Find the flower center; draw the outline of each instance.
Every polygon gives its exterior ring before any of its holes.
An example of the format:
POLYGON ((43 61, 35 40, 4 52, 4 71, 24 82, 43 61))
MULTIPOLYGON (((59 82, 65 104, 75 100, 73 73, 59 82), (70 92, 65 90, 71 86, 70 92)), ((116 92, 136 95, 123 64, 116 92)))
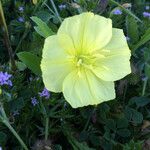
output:
POLYGON ((75 59, 75 65, 78 67, 83 68, 92 69, 92 65, 93 65, 95 61, 95 57, 87 55, 78 55, 80 56, 76 56, 75 59))

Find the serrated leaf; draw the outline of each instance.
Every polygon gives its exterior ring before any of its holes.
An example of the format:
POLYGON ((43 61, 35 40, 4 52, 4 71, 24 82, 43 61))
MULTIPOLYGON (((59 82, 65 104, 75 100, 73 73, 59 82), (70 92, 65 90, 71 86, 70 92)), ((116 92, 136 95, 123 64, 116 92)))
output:
POLYGON ((126 128, 128 125, 128 120, 125 118, 121 118, 116 121, 117 125, 117 128, 126 128))
POLYGON ((145 107, 144 106, 150 103, 150 99, 146 97, 134 97, 132 98, 131 98, 128 104, 129 105, 131 105, 136 104, 137 108, 141 107, 145 107))
POLYGON ((131 41, 131 42, 135 43, 138 42, 139 38, 138 24, 137 23, 136 19, 130 16, 127 16, 126 19, 127 35, 130 37, 131 41))
POLYGON ((34 27, 34 28, 38 34, 45 38, 47 38, 47 37, 52 35, 55 33, 47 26, 48 25, 39 18, 34 16, 30 18, 33 20, 31 21, 33 21, 38 25, 34 27))
POLYGON ((41 75, 40 62, 41 60, 42 59, 37 56, 29 52, 19 52, 21 53, 17 53, 18 58, 28 67, 31 71, 37 75, 41 75))
POLYGON ((125 114, 128 120, 134 122, 132 123, 138 124, 142 123, 143 119, 143 115, 141 113, 134 109, 127 106, 125 110, 125 114))
POLYGON ((117 134, 121 136, 122 137, 129 137, 131 133, 130 132, 128 129, 119 129, 118 131, 117 129, 117 134))
POLYGON ((106 124, 107 128, 108 128, 114 131, 115 129, 116 131, 116 124, 114 120, 112 119, 108 119, 107 121, 106 119, 106 124))

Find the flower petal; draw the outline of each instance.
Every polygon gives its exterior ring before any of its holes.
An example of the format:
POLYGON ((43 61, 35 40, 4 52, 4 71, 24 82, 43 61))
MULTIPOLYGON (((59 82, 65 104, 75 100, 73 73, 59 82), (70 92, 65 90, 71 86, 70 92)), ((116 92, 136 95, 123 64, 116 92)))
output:
POLYGON ((104 47, 104 53, 106 50, 105 56, 111 55, 126 54, 130 57, 131 55, 131 53, 127 43, 127 41, 122 29, 113 28, 112 31, 112 37, 108 44, 104 47))
POLYGON ((96 61, 93 71, 98 77, 105 81, 115 81, 120 79, 131 73, 130 61, 131 53, 128 47, 125 36, 124 35, 123 30, 119 29, 113 29, 113 35, 111 40, 108 45, 103 49, 105 50, 99 50, 99 53, 101 53, 106 57, 96 61))
POLYGON ((43 80, 44 83, 46 88, 51 91, 56 92, 61 92, 62 90, 62 84, 64 79, 71 71, 73 66, 72 65, 71 60, 66 52, 60 46, 58 42, 57 37, 58 36, 54 35, 47 38, 46 38, 43 50, 41 65, 42 74, 43 80))
POLYGON ((59 40, 62 46, 64 46, 65 49, 69 49, 71 50, 75 49, 81 52, 82 51, 84 51, 91 52, 95 50, 100 49, 106 45, 109 41, 111 39, 112 33, 112 24, 111 20, 98 15, 93 15, 95 14, 89 12, 87 13, 82 13, 82 14, 71 17, 68 18, 64 20, 58 31, 58 34, 59 40), (69 45, 66 44, 70 43, 69 44, 69 45))
POLYGON ((106 82, 100 79, 91 72, 87 70, 82 70, 80 73, 76 70, 75 70, 66 77, 63 84, 63 92, 64 96, 70 105, 74 108, 81 107, 89 105, 95 105, 111 99, 114 99, 115 97, 114 83, 112 82, 106 82))

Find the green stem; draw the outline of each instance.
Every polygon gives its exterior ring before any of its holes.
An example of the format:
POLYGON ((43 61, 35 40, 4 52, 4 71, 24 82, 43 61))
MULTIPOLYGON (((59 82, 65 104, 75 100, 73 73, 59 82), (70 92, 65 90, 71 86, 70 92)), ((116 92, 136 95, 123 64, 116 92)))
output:
MULTIPOLYGON (((20 39, 20 40, 17 47, 16 48, 14 54, 15 55, 19 49, 23 41, 26 37, 28 34, 30 30, 30 28, 28 28, 28 25, 24 32, 21 38, 20 39)), ((35 7, 32 13, 32 16, 34 14, 40 5, 42 1, 40 0, 36 6, 35 7)))
POLYGON ((148 80, 148 79, 147 77, 144 81, 142 92, 142 96, 146 95, 145 94, 147 84, 148 80))
POLYGON ((21 38, 20 39, 20 40, 15 50, 14 55, 16 54, 20 47, 22 43, 22 42, 25 38, 29 32, 29 28, 26 28, 21 38))
POLYGON ((45 142, 48 138, 49 132, 49 119, 45 106, 43 104, 41 98, 40 100, 40 109, 45 119, 45 142))
POLYGON ((50 1, 53 7, 57 17, 59 20, 61 24, 62 22, 62 20, 58 12, 54 2, 55 1, 51 0, 50 1))
POLYGON ((49 117, 46 117, 45 124, 45 142, 48 138, 49 126, 49 117))
POLYGON ((116 5, 122 9, 123 11, 137 20, 142 23, 142 21, 130 11, 129 10, 125 8, 117 2, 114 0, 110 0, 111 3, 116 5))
POLYGON ((96 107, 95 107, 90 114, 88 119, 84 127, 83 131, 85 131, 87 128, 90 122, 91 118, 94 113, 96 109, 96 107))
POLYGON ((0 1, 0 23, 2 27, 4 35, 5 44, 8 52, 11 64, 11 67, 13 71, 15 71, 17 67, 16 68, 15 60, 13 56, 13 53, 10 41, 9 36, 8 30, 5 18, 2 5, 1 0, 0 1))
POLYGON ((7 126, 6 127, 10 128, 9 129, 17 139, 20 143, 22 147, 26 150, 29 150, 26 145, 17 133, 14 129, 9 122, 8 118, 7 117, 4 109, 2 103, 0 109, 1 113, 0 118, 2 122, 3 123, 7 126))
POLYGON ((5 124, 14 135, 20 143, 22 147, 26 150, 28 150, 28 149, 24 142, 23 141, 14 129, 7 120, 5 120, 1 121, 5 124))

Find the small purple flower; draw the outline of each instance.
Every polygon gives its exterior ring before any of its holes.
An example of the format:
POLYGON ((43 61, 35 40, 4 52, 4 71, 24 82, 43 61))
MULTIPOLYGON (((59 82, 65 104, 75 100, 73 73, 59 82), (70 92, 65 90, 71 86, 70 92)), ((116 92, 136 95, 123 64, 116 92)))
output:
POLYGON ((0 147, 0 150, 2 150, 2 147, 0 147))
POLYGON ((24 7, 23 6, 19 6, 18 10, 21 12, 25 11, 24 10, 24 7))
POLYGON ((68 107, 67 106, 67 103, 65 101, 64 103, 64 108, 68 107))
POLYGON ((147 76, 143 75, 141 77, 142 81, 145 81, 149 78, 147 76))
POLYGON ((121 15, 122 13, 123 12, 119 9, 115 9, 113 12, 113 14, 117 15, 121 15))
POLYGON ((16 116, 20 114, 18 111, 19 110, 17 110, 13 112, 13 116, 16 116))
POLYGON ((66 9, 66 5, 64 4, 62 4, 58 6, 60 10, 66 9))
POLYGON ((29 81, 32 81, 34 79, 31 77, 29 77, 29 81))
POLYGON ((150 6, 145 6, 145 9, 148 10, 150 9, 150 6))
POLYGON ((130 39, 127 35, 126 37, 126 40, 129 41, 130 41, 130 39))
POLYGON ((50 95, 50 93, 45 87, 42 92, 39 92, 40 97, 45 97, 45 99, 49 99, 50 95))
POLYGON ((150 19, 150 13, 148 12, 143 12, 143 16, 145 17, 149 17, 150 19))
POLYGON ((18 20, 18 21, 22 23, 26 21, 25 20, 23 17, 19 17, 18 20))
POLYGON ((31 102, 33 106, 37 105, 39 103, 35 97, 33 97, 32 99, 31 97, 31 102))
POLYGON ((12 76, 13 75, 6 73, 8 72, 0 72, 0 85, 7 85, 12 86, 12 83, 10 79, 12 76))

